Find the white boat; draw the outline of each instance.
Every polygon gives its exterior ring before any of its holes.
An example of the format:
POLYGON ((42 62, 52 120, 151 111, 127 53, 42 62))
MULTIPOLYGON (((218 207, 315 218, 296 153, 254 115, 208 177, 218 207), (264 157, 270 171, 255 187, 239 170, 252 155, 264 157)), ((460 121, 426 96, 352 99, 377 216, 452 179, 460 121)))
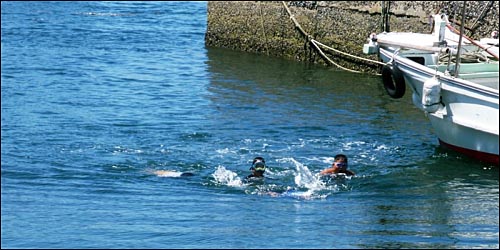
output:
POLYGON ((434 15, 434 29, 432 34, 389 32, 371 35, 369 43, 364 46, 363 51, 367 54, 377 53, 381 61, 385 63, 382 69, 382 79, 387 93, 394 98, 400 98, 405 95, 406 84, 412 91, 412 100, 415 106, 426 114, 441 145, 488 163, 499 165, 499 82, 498 37, 475 41, 463 36, 461 37, 448 21, 446 15, 434 15))

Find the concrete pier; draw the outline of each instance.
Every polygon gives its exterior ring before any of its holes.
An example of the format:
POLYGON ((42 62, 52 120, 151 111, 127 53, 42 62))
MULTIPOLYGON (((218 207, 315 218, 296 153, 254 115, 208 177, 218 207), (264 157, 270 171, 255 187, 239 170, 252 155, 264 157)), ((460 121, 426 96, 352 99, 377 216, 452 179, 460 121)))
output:
MULTIPOLYGON (((376 56, 367 56, 362 53, 362 48, 370 33, 374 32, 378 33, 385 29, 392 31, 430 33, 432 21, 429 16, 436 13, 447 13, 451 21, 459 25, 462 19, 460 15, 463 1, 289 1, 285 2, 277 1, 229 1, 208 1, 208 22, 205 40, 206 45, 262 54, 295 60, 323 64, 331 64, 321 58, 294 23, 286 9, 287 7, 303 30, 312 38, 328 46, 349 54, 377 60, 376 56)), ((465 34, 473 38, 489 37, 492 31, 499 30, 499 1, 467 1, 466 6, 465 34)), ((325 51, 334 62, 344 67, 365 72, 376 72, 378 68, 376 64, 368 63, 331 51, 325 51)))

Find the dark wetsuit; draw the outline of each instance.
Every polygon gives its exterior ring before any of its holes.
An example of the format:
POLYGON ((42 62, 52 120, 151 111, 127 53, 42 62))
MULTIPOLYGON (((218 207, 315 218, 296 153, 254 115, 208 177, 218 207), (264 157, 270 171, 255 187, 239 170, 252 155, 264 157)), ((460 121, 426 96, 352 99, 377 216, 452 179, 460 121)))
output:
POLYGON ((248 175, 245 179, 248 179, 246 180, 253 178, 258 179, 256 178, 261 179, 265 178, 263 177, 265 176, 257 176, 253 174, 248 175))
POLYGON ((253 174, 249 174, 251 175, 246 176, 244 180, 245 182, 249 182, 258 183, 263 182, 265 178, 264 177, 263 175, 257 176, 253 174))

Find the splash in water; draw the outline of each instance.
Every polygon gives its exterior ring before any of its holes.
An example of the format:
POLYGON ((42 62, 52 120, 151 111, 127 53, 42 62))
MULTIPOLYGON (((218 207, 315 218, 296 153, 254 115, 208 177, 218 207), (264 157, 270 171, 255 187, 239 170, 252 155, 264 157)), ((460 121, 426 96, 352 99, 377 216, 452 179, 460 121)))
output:
POLYGON ((237 175, 237 173, 231 171, 226 169, 224 166, 218 166, 214 173, 212 175, 213 179, 214 178, 215 183, 234 187, 240 187, 244 186, 244 184, 241 179, 237 175))
MULTIPOLYGON (((318 173, 314 174, 303 164, 292 158, 287 158, 283 160, 293 163, 295 167, 295 171, 284 170, 285 175, 293 174, 294 178, 294 186, 285 185, 282 179, 272 179, 249 183, 244 182, 235 172, 227 169, 223 166, 218 166, 212 175, 214 184, 232 187, 244 188, 246 194, 268 195, 275 197, 290 197, 300 199, 323 199, 335 192, 339 192, 338 184, 331 181, 325 182, 318 173)), ((277 176, 281 173, 275 173, 277 176)), ((284 179, 286 176, 281 175, 284 179)))
POLYGON ((325 183, 323 183, 320 179, 320 177, 317 173, 316 175, 312 173, 311 172, 306 166, 292 158, 290 158, 290 161, 294 164, 296 168, 295 183, 298 187, 303 187, 308 189, 309 190, 320 190, 325 188, 325 183))
POLYGON ((337 192, 338 188, 336 184, 330 185, 324 182, 319 174, 314 174, 303 164, 292 158, 286 159, 291 162, 295 165, 296 169, 294 180, 296 185, 301 191, 288 190, 284 195, 288 196, 308 199, 319 198, 326 198, 332 192, 337 192), (306 189, 305 191, 302 189, 306 189))

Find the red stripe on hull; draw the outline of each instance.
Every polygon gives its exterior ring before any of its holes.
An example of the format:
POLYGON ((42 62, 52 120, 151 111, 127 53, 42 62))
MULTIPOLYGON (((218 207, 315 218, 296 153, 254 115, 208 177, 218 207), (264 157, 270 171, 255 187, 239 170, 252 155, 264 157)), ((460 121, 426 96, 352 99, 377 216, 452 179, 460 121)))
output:
POLYGON ((500 163, 499 160, 499 155, 492 154, 473 150, 468 149, 456 146, 446 143, 439 139, 440 144, 445 147, 449 148, 453 150, 481 161, 489 163, 494 164, 498 167, 500 163))

